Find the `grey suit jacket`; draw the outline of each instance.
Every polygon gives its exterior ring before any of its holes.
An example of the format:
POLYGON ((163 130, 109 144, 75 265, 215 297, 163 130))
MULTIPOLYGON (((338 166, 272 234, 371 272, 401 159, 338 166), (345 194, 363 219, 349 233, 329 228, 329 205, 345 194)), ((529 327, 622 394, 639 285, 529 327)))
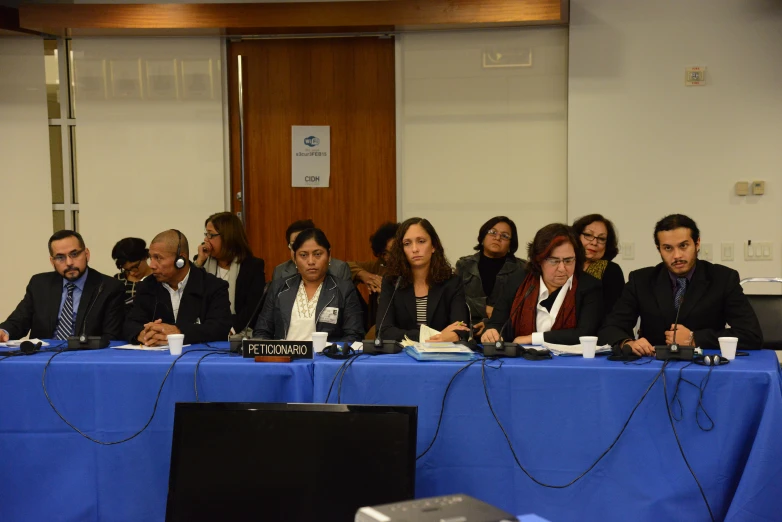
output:
MULTIPOLYGON (((350 268, 346 262, 333 258, 331 258, 328 270, 328 273, 338 279, 352 280, 350 268)), ((291 259, 285 262, 276 266, 273 272, 272 280, 286 279, 297 274, 297 269, 295 264, 291 259)))

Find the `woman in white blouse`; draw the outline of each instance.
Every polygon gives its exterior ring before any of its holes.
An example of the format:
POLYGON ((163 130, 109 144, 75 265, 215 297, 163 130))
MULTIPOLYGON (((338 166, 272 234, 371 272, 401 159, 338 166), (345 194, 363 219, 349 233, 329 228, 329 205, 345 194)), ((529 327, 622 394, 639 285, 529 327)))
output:
POLYGON ((297 274, 284 279, 273 280, 253 333, 254 338, 306 341, 311 340, 313 332, 326 332, 330 342, 352 342, 364 339, 363 316, 355 287, 351 281, 336 278, 329 274, 330 243, 321 229, 313 228, 300 232, 292 244, 297 274))

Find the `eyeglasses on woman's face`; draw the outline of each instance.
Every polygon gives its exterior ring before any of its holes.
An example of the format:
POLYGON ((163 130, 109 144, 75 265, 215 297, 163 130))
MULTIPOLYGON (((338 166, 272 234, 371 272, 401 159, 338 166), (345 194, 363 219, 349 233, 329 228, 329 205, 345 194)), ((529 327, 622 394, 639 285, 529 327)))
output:
POLYGON ((561 263, 565 265, 563 266, 569 267, 575 264, 576 259, 575 257, 559 258, 553 257, 549 257, 544 260, 549 266, 556 267, 561 263))
POLYGON ((607 236, 596 236, 588 232, 582 232, 581 234, 588 244, 595 241, 600 245, 605 245, 607 241, 607 236))
POLYGON ((505 241, 510 241, 511 237, 511 235, 505 232, 501 233, 495 229, 493 228, 486 233, 496 239, 499 239, 505 241))

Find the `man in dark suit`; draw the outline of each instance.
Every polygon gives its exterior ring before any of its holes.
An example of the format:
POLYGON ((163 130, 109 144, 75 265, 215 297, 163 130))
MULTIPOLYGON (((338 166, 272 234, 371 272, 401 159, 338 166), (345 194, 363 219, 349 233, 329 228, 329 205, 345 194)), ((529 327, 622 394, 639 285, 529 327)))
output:
POLYGON ((655 226, 655 242, 662 259, 661 264, 632 272, 620 298, 599 333, 599 344, 611 344, 615 348, 629 346, 636 355, 652 355, 655 345, 672 344, 674 323, 678 309, 679 316, 675 342, 682 346, 719 347, 718 337, 727 336, 738 337, 739 347, 747 349, 761 348, 762 335, 758 320, 740 285, 738 272, 724 266, 697 259, 700 243, 699 230, 692 219, 679 213, 661 219, 655 226), (633 329, 639 316, 641 320, 640 339, 633 339, 633 329))
POLYGON ((69 230, 61 230, 52 235, 48 243, 51 263, 55 271, 33 275, 28 285, 23 299, 4 323, 0 324, 0 341, 4 342, 10 339, 18 339, 28 334, 33 338, 65 340, 72 335, 107 336, 113 339, 120 339, 124 312, 124 287, 121 282, 88 267, 90 253, 79 233, 69 230))
POLYGON ((168 230, 157 235, 149 246, 150 265, 153 277, 138 283, 133 309, 125 320, 124 335, 130 342, 153 346, 165 345, 169 334, 184 334, 184 343, 192 344, 226 340, 232 324, 227 282, 201 270, 192 270, 188 257, 188 239, 177 230, 168 230))

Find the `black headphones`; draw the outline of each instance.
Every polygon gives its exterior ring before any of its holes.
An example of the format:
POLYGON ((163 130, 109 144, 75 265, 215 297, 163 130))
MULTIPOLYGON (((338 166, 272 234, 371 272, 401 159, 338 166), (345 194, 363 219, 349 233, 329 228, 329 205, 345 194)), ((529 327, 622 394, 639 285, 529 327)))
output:
POLYGON ((349 343, 345 342, 341 347, 333 343, 331 345, 324 348, 321 353, 327 357, 333 359, 342 359, 340 360, 348 359, 357 354, 352 348, 349 343))
POLYGON ((729 364, 730 361, 726 358, 719 355, 707 355, 703 356, 696 357, 693 359, 693 363, 705 366, 719 366, 729 364))
POLYGON ((178 236, 178 240, 175 260, 174 264, 177 269, 181 269, 185 267, 187 261, 185 257, 181 253, 181 247, 182 235, 179 230, 174 229, 178 236))

